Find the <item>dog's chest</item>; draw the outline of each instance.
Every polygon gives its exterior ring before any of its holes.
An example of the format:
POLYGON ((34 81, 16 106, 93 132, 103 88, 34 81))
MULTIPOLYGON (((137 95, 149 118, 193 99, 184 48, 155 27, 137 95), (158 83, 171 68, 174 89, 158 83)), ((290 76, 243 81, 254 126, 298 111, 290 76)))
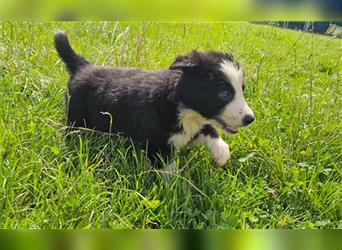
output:
POLYGON ((182 109, 179 114, 178 118, 179 122, 179 126, 183 129, 181 131, 174 134, 170 137, 169 142, 172 145, 176 148, 179 148, 189 143, 194 137, 202 128, 205 124, 205 118, 198 113, 190 109, 182 109))

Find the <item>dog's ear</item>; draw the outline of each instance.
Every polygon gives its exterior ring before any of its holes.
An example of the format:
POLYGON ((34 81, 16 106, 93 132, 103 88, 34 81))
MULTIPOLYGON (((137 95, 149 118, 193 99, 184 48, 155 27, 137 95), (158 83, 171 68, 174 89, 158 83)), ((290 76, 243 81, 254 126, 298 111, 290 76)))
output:
POLYGON ((180 56, 176 57, 175 61, 173 63, 169 68, 170 69, 194 69, 199 67, 199 65, 196 61, 195 63, 192 57, 191 59, 190 57, 186 55, 187 56, 180 56))

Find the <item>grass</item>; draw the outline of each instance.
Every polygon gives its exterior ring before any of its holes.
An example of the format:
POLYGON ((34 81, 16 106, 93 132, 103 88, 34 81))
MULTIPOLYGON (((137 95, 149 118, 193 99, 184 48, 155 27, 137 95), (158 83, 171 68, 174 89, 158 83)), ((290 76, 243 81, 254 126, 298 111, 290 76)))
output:
POLYGON ((134 23, 97 22, 65 23, 1 22, 0 27, 0 186, 0 228, 342 228, 342 200, 341 169, 342 163, 341 106, 341 40, 325 36, 245 23, 134 23), (66 142, 64 126, 65 110, 64 97, 68 76, 53 47, 53 34, 57 27, 67 32, 75 49, 93 63, 101 65, 116 65, 149 69, 157 69, 169 66, 175 56, 196 48, 200 50, 214 49, 232 52, 244 66, 246 73, 247 99, 256 116, 256 121, 249 127, 241 130, 237 137, 223 136, 230 146, 233 159, 223 167, 217 167, 205 147, 182 149, 176 159, 181 170, 171 181, 167 181, 162 172, 154 169, 147 160, 143 151, 134 149, 131 143, 108 135, 94 135, 90 133, 74 133, 70 141, 66 142))

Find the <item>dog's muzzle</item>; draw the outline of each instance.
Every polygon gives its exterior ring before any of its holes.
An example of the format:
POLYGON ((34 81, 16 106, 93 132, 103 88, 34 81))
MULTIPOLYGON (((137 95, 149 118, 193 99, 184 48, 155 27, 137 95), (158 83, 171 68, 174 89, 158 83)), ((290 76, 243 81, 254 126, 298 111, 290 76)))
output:
POLYGON ((220 118, 219 117, 215 117, 214 119, 221 127, 221 128, 231 134, 236 134, 238 131, 238 129, 228 124, 220 118))

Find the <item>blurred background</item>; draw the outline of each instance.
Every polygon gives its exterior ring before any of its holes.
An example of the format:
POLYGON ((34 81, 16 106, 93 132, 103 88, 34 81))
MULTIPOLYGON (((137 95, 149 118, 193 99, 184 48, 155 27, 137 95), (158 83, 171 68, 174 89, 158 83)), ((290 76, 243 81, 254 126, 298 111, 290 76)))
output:
POLYGON ((342 21, 255 21, 251 23, 266 25, 270 25, 279 27, 284 28, 292 29, 300 31, 309 32, 328 35, 338 37, 342 37, 342 21))
POLYGON ((55 0, 51 1, 37 0, 0 0, 0 15, 2 20, 113 20, 149 20, 172 21, 177 20, 181 21, 192 20, 214 21, 215 20, 294 20, 298 21, 307 20, 341 20, 342 10, 342 0, 213 0, 209 1, 203 0, 192 1, 170 0, 99 0, 95 1, 85 0, 55 0))
POLYGON ((65 250, 69 249, 96 250, 112 249, 121 250, 176 250, 194 249, 198 250, 207 249, 215 249, 222 250, 226 249, 245 250, 292 250, 296 249, 305 250, 336 250, 341 249, 342 243, 341 233, 337 230, 230 230, 226 231, 222 230, 198 231, 192 230, 187 231, 181 230, 113 230, 115 231, 103 230, 67 231, 44 231, 20 231, 12 232, 4 231, 0 232, 1 250, 53 250, 61 249, 65 250))

